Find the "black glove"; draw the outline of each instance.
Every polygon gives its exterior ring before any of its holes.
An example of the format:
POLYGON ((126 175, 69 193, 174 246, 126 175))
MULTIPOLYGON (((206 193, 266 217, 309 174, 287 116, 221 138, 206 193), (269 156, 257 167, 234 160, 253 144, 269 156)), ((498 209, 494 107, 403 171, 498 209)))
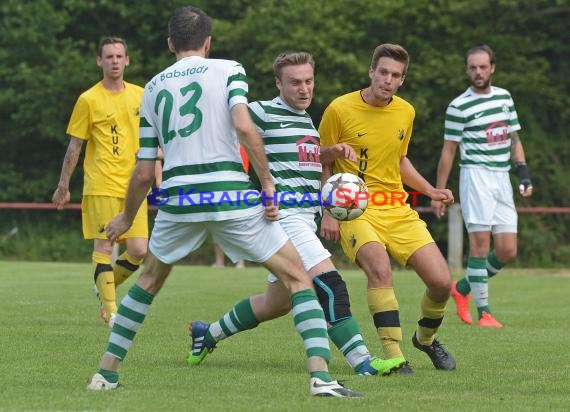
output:
POLYGON ((516 162, 515 165, 515 169, 517 174, 519 178, 519 190, 521 194, 525 192, 529 187, 532 187, 532 183, 530 177, 527 165, 523 162, 516 162))

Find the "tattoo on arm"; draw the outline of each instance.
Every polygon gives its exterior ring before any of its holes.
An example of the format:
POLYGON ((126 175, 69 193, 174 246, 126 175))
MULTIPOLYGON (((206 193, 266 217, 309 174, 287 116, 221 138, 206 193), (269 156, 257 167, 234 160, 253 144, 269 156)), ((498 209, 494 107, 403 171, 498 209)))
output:
POLYGON ((69 183, 72 174, 77 164, 82 147, 83 141, 79 139, 72 137, 67 149, 63 162, 63 165, 60 178, 60 183, 65 182, 69 183))

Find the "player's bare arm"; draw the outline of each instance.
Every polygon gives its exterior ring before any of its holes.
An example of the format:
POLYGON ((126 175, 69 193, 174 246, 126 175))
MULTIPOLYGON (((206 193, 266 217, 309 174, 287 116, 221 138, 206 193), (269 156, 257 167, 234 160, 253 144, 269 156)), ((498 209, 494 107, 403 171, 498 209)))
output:
POLYGON ((155 186, 159 188, 162 184, 162 173, 163 169, 162 164, 162 160, 164 159, 164 155, 161 148, 159 146, 157 154, 157 159, 155 162, 155 186))
MULTIPOLYGON (((458 146, 458 142, 446 140, 444 143, 437 169, 437 173, 436 188, 443 189, 446 187, 453 163, 458 146)), ((435 215, 439 218, 443 216, 446 210, 446 204, 439 200, 435 200, 432 198, 431 206, 435 215)))
POLYGON ((275 192, 275 188, 272 176, 270 172, 263 142, 249 114, 246 104, 237 104, 232 109, 232 118, 239 140, 246 152, 252 166, 260 181, 262 192, 265 193, 265 198, 268 200, 265 205, 265 218, 273 221, 278 219, 279 215, 278 211, 279 205, 274 203, 270 200, 275 192))
POLYGON ((52 202, 57 208, 59 210, 63 209, 64 205, 70 201, 69 183, 72 175, 76 167, 83 144, 83 140, 72 136, 71 137, 63 162, 62 168, 58 185, 52 197, 52 202))
POLYGON ((511 160, 515 163, 521 162, 526 163, 526 159, 523 147, 518 132, 510 132, 511 146, 511 160))
POLYGON ((409 159, 405 156, 402 156, 400 163, 400 171, 403 183, 415 190, 419 191, 433 200, 440 201, 446 205, 452 204, 454 201, 453 195, 451 191, 447 189, 439 189, 432 186, 415 168, 409 159))
POLYGON ((146 196, 155 177, 155 160, 139 160, 130 179, 125 202, 125 208, 123 212, 118 215, 106 226, 105 231, 107 238, 113 242, 130 228, 139 209, 146 196))
POLYGON ((344 143, 340 143, 333 146, 320 146, 320 159, 322 164, 328 164, 334 162, 336 159, 343 158, 356 162, 357 160, 356 152, 354 150, 350 145, 344 143))

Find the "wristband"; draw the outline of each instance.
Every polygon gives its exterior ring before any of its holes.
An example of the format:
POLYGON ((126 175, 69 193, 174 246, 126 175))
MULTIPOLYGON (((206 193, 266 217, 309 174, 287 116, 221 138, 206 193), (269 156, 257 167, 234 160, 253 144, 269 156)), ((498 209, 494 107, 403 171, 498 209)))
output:
POLYGON ((519 178, 520 183, 519 190, 522 192, 526 191, 532 184, 529 173, 526 163, 522 162, 518 162, 516 163, 515 164, 515 169, 517 174, 519 178))

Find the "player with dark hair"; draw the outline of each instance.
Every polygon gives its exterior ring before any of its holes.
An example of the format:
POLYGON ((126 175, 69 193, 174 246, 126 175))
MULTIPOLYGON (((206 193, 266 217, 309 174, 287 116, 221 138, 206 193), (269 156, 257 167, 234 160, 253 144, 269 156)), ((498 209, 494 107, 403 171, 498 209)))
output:
MULTIPOLYGON (((465 55, 466 72, 471 82, 470 87, 450 103, 446 112, 444 138, 444 143, 437 171, 437 188, 446 186, 457 148, 460 150, 460 179, 459 184, 462 216, 469 235, 469 253, 466 276, 453 284, 451 295, 455 301, 458 315, 462 321, 468 324, 472 323, 469 305, 472 290, 478 314, 478 326, 500 328, 502 324, 491 314, 488 296, 488 280, 499 272, 505 264, 515 259, 517 254, 517 225, 518 221, 509 174, 512 160, 520 181, 519 192, 522 197, 532 196, 533 188, 527 166, 523 146, 518 134, 521 129, 513 100, 508 90, 491 85, 491 80, 496 68, 494 52, 488 45, 470 48, 465 55), (495 247, 491 251, 491 238, 495 247)), ((443 215, 446 205, 434 199, 432 206, 438 218, 443 215)))

